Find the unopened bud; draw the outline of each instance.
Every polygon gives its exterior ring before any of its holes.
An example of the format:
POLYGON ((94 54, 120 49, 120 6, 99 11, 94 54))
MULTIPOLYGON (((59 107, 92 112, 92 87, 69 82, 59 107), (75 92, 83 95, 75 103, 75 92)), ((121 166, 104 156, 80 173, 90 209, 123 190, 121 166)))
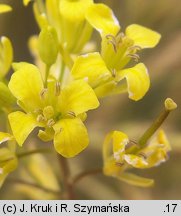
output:
POLYGON ((51 66, 56 61, 59 49, 59 45, 57 33, 55 29, 53 27, 49 26, 43 28, 39 35, 38 44, 39 53, 42 60, 46 65, 51 66))

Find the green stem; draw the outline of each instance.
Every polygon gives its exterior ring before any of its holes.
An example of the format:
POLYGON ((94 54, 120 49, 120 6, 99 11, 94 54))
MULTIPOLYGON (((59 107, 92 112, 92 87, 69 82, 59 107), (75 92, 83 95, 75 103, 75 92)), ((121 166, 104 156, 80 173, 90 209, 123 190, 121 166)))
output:
POLYGON ((20 158, 21 158, 35 154, 44 153, 51 153, 51 150, 48 148, 40 148, 42 149, 37 149, 24 152, 18 153, 17 152, 17 157, 20 158))
POLYGON ((168 116, 170 112, 171 111, 165 110, 156 118, 156 119, 152 124, 145 132, 141 137, 138 142, 138 143, 141 148, 145 146, 147 142, 150 138, 157 130, 162 124, 168 116))
POLYGON ((144 148, 148 141, 157 130, 163 123, 166 119, 172 110, 176 109, 177 108, 177 104, 172 100, 173 99, 167 98, 164 103, 165 105, 164 109, 151 125, 144 133, 140 138, 137 145, 132 146, 126 150, 126 153, 129 154, 135 154, 139 152, 141 148, 144 148))

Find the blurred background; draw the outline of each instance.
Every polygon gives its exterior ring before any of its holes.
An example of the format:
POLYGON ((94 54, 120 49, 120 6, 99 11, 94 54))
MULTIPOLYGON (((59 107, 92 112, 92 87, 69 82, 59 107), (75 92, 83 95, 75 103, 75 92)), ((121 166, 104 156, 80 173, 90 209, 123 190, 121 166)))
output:
MULTIPOLYGON (((162 109, 164 100, 169 97, 175 100, 178 105, 178 109, 171 114, 164 124, 163 127, 168 137, 173 150, 170 155, 170 159, 159 167, 137 172, 143 176, 155 179, 155 185, 151 188, 144 189, 128 185, 115 179, 101 175, 89 176, 83 179, 76 186, 77 199, 177 199, 181 199, 181 123, 181 111, 180 113, 181 100, 181 1, 177 0, 110 0, 98 1, 94 2, 103 2, 112 8, 120 22, 123 31, 127 25, 135 23, 151 28, 161 33, 162 37, 161 41, 157 47, 153 49, 144 50, 141 54, 141 59, 147 66, 149 70, 151 81, 151 87, 148 93, 141 101, 135 102, 128 99, 127 95, 121 95, 108 98, 102 100, 100 108, 89 113, 86 123, 90 136, 90 146, 77 157, 69 160, 72 173, 75 174, 85 170, 97 168, 102 166, 102 145, 105 135, 111 130, 120 130, 125 132, 133 140, 137 140, 152 122, 162 109)), ((22 0, 5 0, 0 2, 9 4, 13 6, 13 12, 0 15, 0 35, 8 36, 12 41, 14 49, 14 61, 25 61, 34 62, 28 50, 27 41, 30 36, 39 32, 38 28, 34 19, 31 4, 26 8, 23 7, 22 0)), ((33 186, 28 188, 20 182, 7 181, 4 185, 0 192, 0 199, 57 199, 56 195, 33 186)), ((31 180, 35 179, 42 182, 48 179, 51 167, 57 175, 51 178, 55 180, 59 176, 57 160, 54 156, 48 155, 48 163, 46 168, 43 157, 39 162, 39 169, 44 171, 41 177, 37 174, 26 174, 30 170, 27 163, 20 167, 13 176, 28 176, 31 180)), ((95 33, 94 38, 99 41, 99 35, 95 33)))

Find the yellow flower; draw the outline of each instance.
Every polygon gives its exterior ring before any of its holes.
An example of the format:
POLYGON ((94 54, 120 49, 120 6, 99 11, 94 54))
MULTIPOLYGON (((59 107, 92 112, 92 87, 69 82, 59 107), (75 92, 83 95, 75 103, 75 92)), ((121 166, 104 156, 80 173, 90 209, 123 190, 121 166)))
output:
POLYGON ((34 11, 36 19, 40 27, 42 28, 48 25, 55 27, 61 43, 63 47, 71 53, 77 53, 81 51, 84 46, 90 38, 93 30, 95 17, 89 15, 94 9, 94 16, 96 16, 97 23, 96 23, 103 33, 107 33, 111 29, 117 31, 119 28, 118 22, 115 17, 111 9, 103 4, 96 4, 91 0, 60 0, 62 1, 56 0, 45 0, 45 10, 41 9, 44 7, 39 7, 38 1, 34 3, 34 11))
POLYGON ((1 36, 0 43, 0 79, 2 79, 8 72, 10 68, 13 58, 13 50, 11 42, 8 38, 3 36, 2 38, 1 36))
POLYGON ((161 130, 157 135, 157 137, 152 140, 147 146, 135 152, 127 145, 132 143, 131 142, 126 134, 122 132, 118 131, 114 131, 108 134, 105 139, 103 148, 104 170, 104 174, 106 175, 115 177, 130 184, 145 187, 149 186, 153 184, 153 180, 149 179, 143 178, 134 174, 127 172, 127 169, 133 168, 137 168, 142 169, 149 168, 157 166, 161 163, 166 161, 168 158, 168 153, 171 149, 170 145, 166 137, 165 133, 161 130))
POLYGON ((17 111, 9 114, 9 120, 13 134, 18 144, 22 146, 27 137, 35 127, 41 127, 45 130, 39 130, 39 137, 45 141, 54 140, 54 146, 57 152, 66 157, 72 157, 76 155, 88 146, 88 136, 86 128, 81 119, 83 114, 89 110, 97 108, 99 103, 94 92, 90 86, 83 81, 75 81, 64 87, 60 86, 60 83, 53 80, 48 82, 48 87, 45 89, 43 85, 42 79, 39 71, 37 67, 31 64, 25 63, 18 63, 14 65, 16 71, 13 74, 9 83, 9 88, 12 93, 17 99, 18 104, 24 111, 17 111))
POLYGON ((89 10, 89 16, 92 20, 92 24, 101 34, 102 40, 102 44, 101 55, 97 52, 84 55, 80 56, 76 59, 72 70, 72 74, 75 79, 80 79, 84 78, 88 79, 88 83, 93 87, 98 97, 103 97, 109 95, 122 93, 128 91, 130 98, 137 101, 143 97, 148 90, 150 85, 149 75, 148 74, 147 69, 143 63, 136 64, 134 67, 130 68, 123 69, 123 67, 127 65, 132 58, 138 60, 139 56, 135 53, 140 49, 153 47, 159 42, 160 36, 159 34, 147 28, 135 24, 128 26, 126 30, 126 34, 120 33, 118 35, 119 28, 115 29, 107 28, 110 30, 109 35, 107 31, 100 31, 101 22, 99 23, 100 20, 95 16, 92 9, 91 13, 89 10))
MULTIPOLYGON (((4 182, 4 181, 9 173, 13 171, 17 168, 18 161, 16 155, 15 156, 14 152, 10 151, 10 149, 3 147, 4 148, 0 148, 0 188, 4 182)), ((14 137, 7 133, 0 132, 0 144, 9 140, 12 140, 13 138, 14 137)))
POLYGON ((23 4, 26 6, 33 0, 23 0, 23 4))
POLYGON ((0 4, 0 13, 5 13, 11 11, 12 11, 12 10, 11 6, 4 4, 0 4))

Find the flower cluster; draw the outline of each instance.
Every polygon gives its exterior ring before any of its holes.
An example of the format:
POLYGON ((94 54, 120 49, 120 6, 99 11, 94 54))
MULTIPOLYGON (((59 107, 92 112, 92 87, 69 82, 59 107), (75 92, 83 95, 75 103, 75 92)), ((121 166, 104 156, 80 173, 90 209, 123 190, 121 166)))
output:
POLYGON ((157 137, 150 141, 150 143, 145 147, 136 150, 130 145, 134 144, 133 141, 129 140, 128 136, 124 133, 120 131, 114 131, 108 134, 104 142, 104 149, 103 153, 104 163, 104 174, 106 175, 115 177, 121 180, 134 185, 138 186, 147 187, 152 185, 154 181, 151 179, 147 179, 136 175, 127 171, 132 168, 143 169, 151 168, 152 167, 157 166, 161 163, 166 161, 168 158, 168 153, 171 149, 170 145, 165 134, 162 129, 157 135, 157 137), (110 150, 110 144, 112 147, 112 153, 110 150))
MULTIPOLYGON (((116 94, 128 93, 130 99, 137 101, 143 98, 150 86, 150 81, 148 71, 146 67, 143 63, 138 63, 139 59, 139 53, 142 49, 155 47, 158 43, 161 37, 159 33, 145 27, 135 24, 128 26, 124 33, 121 28, 117 19, 111 9, 104 4, 96 3, 91 0, 37 0, 32 1, 35 18, 40 28, 40 32, 39 36, 34 36, 30 39, 29 44, 30 50, 35 58, 35 65, 25 62, 14 62, 12 65, 13 57, 13 49, 10 41, 7 37, 2 37, 0 43, 0 109, 9 116, 7 120, 10 127, 6 133, 0 132, 0 143, 7 141, 11 148, 0 148, 0 183, 2 184, 6 175, 17 167, 16 144, 22 146, 31 132, 38 127, 38 137, 45 142, 53 142, 55 150, 61 155, 66 158, 74 157, 86 148, 89 142, 88 132, 84 124, 88 111, 98 108, 99 104, 99 98, 116 94), (90 39, 94 29, 99 32, 101 39, 101 51, 96 51, 90 48, 90 39), (6 75, 10 68, 11 64, 14 71, 9 82, 6 79, 6 75), (128 65, 131 62, 133 66, 128 65)), ((138 150, 132 149, 129 144, 131 143, 126 134, 118 131, 113 131, 105 139, 103 150, 104 166, 104 173, 137 185, 150 185, 153 180, 146 180, 124 171, 131 168, 149 168, 157 165, 167 159, 167 152, 171 149, 163 131, 159 132, 158 136, 156 140, 138 150), (110 144, 112 140, 112 152, 110 152, 110 144)), ((12 10, 8 5, 0 5, 0 13, 12 10)), ((30 0, 23 0, 25 6, 32 2, 30 0)))

